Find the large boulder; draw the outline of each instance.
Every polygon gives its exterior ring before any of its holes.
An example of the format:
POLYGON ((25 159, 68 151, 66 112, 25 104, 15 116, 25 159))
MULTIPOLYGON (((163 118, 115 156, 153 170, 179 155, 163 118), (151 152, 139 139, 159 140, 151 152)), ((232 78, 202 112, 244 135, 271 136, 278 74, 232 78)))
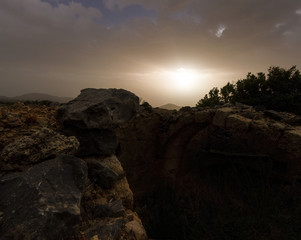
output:
POLYGON ((62 155, 54 159, 46 161, 36 165, 25 172, 6 175, 0 179, 0 210, 3 214, 0 224, 1 239, 64 239, 72 235, 80 220, 80 203, 87 177, 87 167, 84 161, 75 157, 66 155, 62 155))
POLYGON ((138 111, 139 105, 139 98, 131 92, 121 89, 92 89, 90 88, 82 90, 80 95, 76 98, 58 109, 57 114, 57 118, 62 127, 62 129, 66 134, 77 136, 81 144, 78 154, 81 156, 101 155, 108 156, 114 153, 118 145, 117 138, 113 129, 119 125, 128 121, 138 111))

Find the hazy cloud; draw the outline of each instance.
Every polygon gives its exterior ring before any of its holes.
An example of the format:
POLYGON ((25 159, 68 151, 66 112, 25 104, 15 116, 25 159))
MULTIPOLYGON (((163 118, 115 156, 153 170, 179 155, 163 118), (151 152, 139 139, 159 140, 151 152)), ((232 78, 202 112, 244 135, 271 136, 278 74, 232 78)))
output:
POLYGON ((134 5, 140 5, 146 8, 153 8, 160 11, 163 10, 167 10, 171 12, 172 12, 183 9, 189 1, 190 0, 151 0, 153 1, 145 0, 104 0, 104 3, 107 8, 112 9, 117 8, 121 9, 127 6, 134 5))
POLYGON ((222 25, 219 25, 217 29, 215 34, 218 38, 222 37, 223 33, 226 29, 226 26, 222 25))
POLYGON ((249 71, 264 71, 271 65, 289 66, 300 63, 301 46, 299 42, 301 38, 301 2, 297 0, 228 0, 226 4, 224 0, 105 0, 98 6, 94 0, 57 0, 55 4, 50 4, 51 0, 0 0, 0 81, 1 86, 0 95, 15 95, 27 92, 37 91, 66 96, 75 96, 83 87, 122 87, 134 91, 153 104, 165 103, 169 100, 177 104, 193 104, 212 87, 243 77, 249 71), (165 79, 154 79, 161 75, 151 73, 169 71, 181 67, 198 69, 206 74, 207 80, 199 83, 194 95, 183 97, 178 101, 179 94, 167 94, 160 84, 165 79), (126 7, 137 6, 147 10, 152 10, 156 14, 153 19, 128 14, 124 21, 109 27, 101 22, 103 18, 110 19, 107 14, 124 13, 126 7))

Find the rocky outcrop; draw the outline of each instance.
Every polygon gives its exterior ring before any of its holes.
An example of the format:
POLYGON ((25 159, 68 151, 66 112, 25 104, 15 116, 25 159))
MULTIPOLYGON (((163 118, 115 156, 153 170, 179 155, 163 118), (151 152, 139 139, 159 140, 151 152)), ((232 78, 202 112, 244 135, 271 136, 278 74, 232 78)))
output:
POLYGON ((114 154, 118 144, 117 138, 113 129, 119 125, 126 122, 135 115, 139 105, 139 98, 132 93, 122 89, 84 89, 78 97, 58 109, 57 114, 57 118, 63 128, 61 129, 68 135, 73 135, 77 137, 81 143, 78 154, 80 156, 102 155, 107 156, 114 154))
MULTIPOLYGON (((74 154, 79 145, 76 137, 72 136, 67 137, 57 132, 56 123, 52 124, 54 115, 53 109, 42 106, 34 108, 34 114, 29 114, 33 108, 20 103, 11 106, 0 106, 1 113, 0 120, 1 131, 8 134, 0 136, 0 149, 1 177, 0 188, 1 192, 0 209, 0 217, 1 239, 83 239, 92 240, 101 239, 146 240, 147 236, 139 217, 132 211, 133 205, 133 194, 125 176, 125 172, 116 156, 108 153, 112 151, 100 151, 98 143, 108 141, 108 146, 112 146, 109 136, 116 138, 113 128, 118 123, 126 121, 135 106, 136 96, 132 106, 130 101, 125 97, 131 93, 121 90, 108 90, 111 95, 116 93, 119 97, 109 100, 104 106, 110 106, 110 112, 114 106, 121 108, 114 112, 114 121, 100 129, 90 128, 92 129, 78 128, 71 124, 70 126, 64 122, 62 130, 69 133, 71 128, 82 137, 89 136, 88 142, 92 144, 87 146, 87 151, 83 148, 86 157, 81 159, 68 155, 63 156, 59 154, 74 154), (94 139, 96 143, 96 151, 94 151, 94 139), (49 160, 58 155, 62 157, 49 160), (11 116, 16 120, 10 122, 11 116)), ((83 140, 81 144, 85 146, 83 140)), ((115 151, 115 146, 111 150, 115 151)), ((103 94, 108 97, 107 93, 103 94)))
POLYGON ((133 194, 125 177, 123 168, 115 155, 104 158, 99 157, 97 158, 85 158, 85 160, 88 164, 90 173, 90 184, 86 189, 82 201, 83 210, 82 215, 83 220, 82 225, 79 229, 80 234, 77 238, 83 237, 86 239, 112 239, 117 240, 121 239, 128 240, 143 240, 148 239, 144 228, 136 213, 131 210, 133 207, 133 194), (135 227, 131 227, 133 223, 135 227), (91 170, 93 174, 91 176, 91 170))
MULTIPOLYGON (((195 220, 201 225, 214 231, 219 227, 218 223, 208 223, 208 219, 219 218, 233 229, 236 222, 244 221, 238 217, 234 219, 230 212, 251 217, 250 209, 258 209, 263 207, 256 204, 268 201, 273 202, 273 207, 283 214, 289 212, 293 219, 300 219, 294 215, 301 206, 296 199, 300 199, 301 159, 300 151, 301 147, 300 128, 298 124, 298 116, 286 113, 277 113, 269 111, 257 111, 250 106, 238 105, 207 109, 199 109, 195 108, 181 112, 153 109, 153 112, 141 111, 132 119, 118 128, 117 133, 120 144, 118 156, 127 173, 127 177, 135 195, 136 210, 146 225, 151 226, 148 230, 151 237, 156 238, 162 237, 180 239, 212 239, 205 232, 201 233, 197 227, 192 231, 195 220), (165 202, 174 202, 174 207, 166 206, 171 211, 166 211, 164 215, 160 213, 165 210, 160 206, 165 202), (179 224, 183 225, 187 224, 188 218, 190 222, 186 232, 172 226, 179 224), (294 210, 283 207, 289 199, 294 203, 294 210), (170 227, 162 228, 157 221, 170 222, 170 227), (266 198, 262 197, 259 189, 266 189, 266 198), (175 214, 183 216, 183 220, 175 220, 175 214), (211 214, 211 210, 215 212, 215 218, 211 214), (186 209, 183 213, 178 209, 186 209), (164 191, 171 194, 163 194, 164 191)), ((266 227, 269 232, 271 227, 281 231, 287 231, 266 219, 266 227)), ((262 211, 267 215, 272 215, 268 202, 262 211)), ((217 239, 222 238, 222 233, 217 239)))
POLYGON ((118 159, 114 154, 118 145, 118 141, 115 132, 115 128, 131 119, 137 111, 139 106, 139 98, 130 92, 120 89, 84 89, 78 97, 67 104, 59 108, 57 114, 57 118, 64 133, 68 135, 74 135, 80 140, 80 146, 77 155, 82 157, 86 161, 88 168, 88 174, 90 185, 86 190, 82 202, 83 210, 82 214, 83 220, 82 225, 79 229, 81 236, 87 239, 133 239, 140 240, 148 239, 140 219, 130 210, 133 208, 133 194, 125 177, 125 173, 118 159))
MULTIPOLYGON (((264 112, 256 111, 250 107, 242 107, 229 107, 213 109, 193 109, 188 112, 180 112, 155 109, 153 113, 147 112, 141 112, 133 119, 129 122, 122 125, 118 130, 118 135, 120 143, 119 157, 129 174, 130 181, 137 181, 137 185, 148 186, 148 184, 141 183, 139 178, 133 168, 139 166, 140 171, 155 172, 157 168, 161 169, 161 174, 170 172, 173 176, 182 171, 183 167, 189 163, 194 157, 202 152, 233 156, 268 156, 274 162, 281 162, 286 165, 293 171, 301 158, 298 150, 301 149, 300 132, 299 126, 293 126, 287 123, 297 117, 291 114, 281 114, 281 116, 287 116, 280 121, 268 117, 264 112)), ((148 173, 143 173, 144 179, 148 173)))
POLYGON ((80 222, 80 203, 83 191, 85 187, 87 178, 87 165, 81 160, 74 157, 65 155, 41 163, 22 173, 15 173, 6 175, 0 179, 0 190, 1 194, 0 203, 0 208, 3 213, 0 226, 1 239, 65 239, 73 234, 80 222))
MULTIPOLYGON (((52 157, 51 152, 60 153, 60 146, 71 146, 65 148, 70 155, 76 147, 74 135, 80 141, 80 148, 76 153, 82 160, 87 168, 87 181, 80 193, 80 221, 75 221, 67 231, 68 235, 75 230, 74 239, 104 240, 108 239, 141 240, 147 239, 143 224, 147 225, 150 237, 162 239, 222 239, 226 237, 236 239, 257 239, 258 234, 268 239, 286 239, 282 236, 291 236, 291 239, 298 239, 299 233, 301 188, 301 139, 299 117, 292 114, 269 111, 240 104, 205 109, 184 107, 179 112, 153 108, 145 103, 139 107, 137 96, 124 90, 85 89, 81 92, 80 96, 58 110, 57 116, 61 132, 70 137, 63 137, 46 130, 53 137, 47 144, 50 150, 42 144, 37 148, 36 144, 22 144, 29 141, 28 137, 34 138, 32 127, 41 129, 41 125, 26 123, 30 128, 20 136, 0 139, 6 139, 1 146, 0 160, 6 169, 9 164, 18 162, 34 166, 29 170, 23 167, 11 170, 24 171, 15 176, 22 176, 33 169, 43 166, 45 160, 52 157), (134 205, 139 215, 132 211, 134 205)), ((24 123, 21 116, 7 111, 0 119, 0 126, 5 126, 5 132, 10 133, 7 129, 21 129, 24 123), (15 119, 11 125, 7 119, 15 119)), ((1 225, 3 220, 13 222, 12 226, 17 226, 16 219, 4 211, 6 202, 0 210, 1 225)), ((11 193, 8 187, 11 178, 5 170, 3 178, 8 183, 3 191, 11 193)), ((3 225, 7 233, 9 226, 3 225)), ((59 225, 58 230, 66 231, 59 225)), ((60 180, 61 172, 57 175, 60 180)))

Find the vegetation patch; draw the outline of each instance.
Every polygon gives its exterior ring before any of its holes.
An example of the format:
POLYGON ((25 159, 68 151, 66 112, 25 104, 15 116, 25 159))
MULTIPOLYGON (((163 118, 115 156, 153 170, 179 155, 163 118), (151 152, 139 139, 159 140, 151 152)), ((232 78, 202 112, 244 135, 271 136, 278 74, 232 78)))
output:
POLYGON ((276 111, 292 112, 296 114, 301 114, 301 78, 300 71, 294 66, 288 69, 277 67, 270 67, 267 74, 261 72, 256 75, 251 73, 248 73, 245 79, 239 80, 235 83, 228 83, 223 87, 219 89, 216 87, 210 90, 208 94, 197 103, 197 107, 204 107, 208 106, 211 107, 225 103, 235 103, 237 102, 253 106, 258 106, 262 105, 269 109, 278 110, 276 111))

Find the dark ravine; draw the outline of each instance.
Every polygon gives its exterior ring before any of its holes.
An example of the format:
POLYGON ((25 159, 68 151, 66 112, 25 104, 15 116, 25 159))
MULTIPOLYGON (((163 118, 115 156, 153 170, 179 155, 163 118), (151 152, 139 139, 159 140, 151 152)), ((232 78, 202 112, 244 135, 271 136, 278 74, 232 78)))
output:
POLYGON ((28 239, 72 239, 107 240, 111 239, 138 240, 147 239, 143 224, 151 239, 288 239, 300 240, 301 204, 301 134, 300 117, 290 114, 271 111, 257 111, 251 107, 242 104, 222 106, 210 109, 187 108, 183 111, 173 111, 153 108, 147 104, 139 105, 139 98, 129 91, 113 89, 84 89, 77 98, 59 108, 56 112, 57 124, 53 124, 51 118, 40 120, 43 114, 37 116, 27 115, 32 110, 20 104, 18 110, 3 108, 0 113, 0 129, 4 135, 0 139, 1 180, 0 227, 7 239, 19 238, 28 239), (60 193, 58 198, 54 198, 49 186, 53 186, 52 190, 60 193), (25 208, 18 204, 17 197, 23 202, 29 201, 25 208), (38 231, 33 224, 38 221, 43 232, 38 231), (25 199, 16 196, 12 188, 17 190, 25 199), (28 189, 29 196, 21 194, 28 189), (51 222, 51 229, 46 227, 51 222), (11 228, 18 229, 16 233, 11 228))
POLYGON ((298 116, 286 113, 279 113, 272 111, 257 111, 249 106, 239 104, 235 106, 229 106, 210 109, 192 109, 188 111, 182 112, 153 109, 153 112, 141 110, 139 114, 118 129, 118 137, 121 144, 117 155, 127 172, 127 177, 135 195, 135 208, 146 226, 150 237, 168 239, 299 239, 301 232, 298 222, 301 221, 301 190, 301 128, 298 116))

